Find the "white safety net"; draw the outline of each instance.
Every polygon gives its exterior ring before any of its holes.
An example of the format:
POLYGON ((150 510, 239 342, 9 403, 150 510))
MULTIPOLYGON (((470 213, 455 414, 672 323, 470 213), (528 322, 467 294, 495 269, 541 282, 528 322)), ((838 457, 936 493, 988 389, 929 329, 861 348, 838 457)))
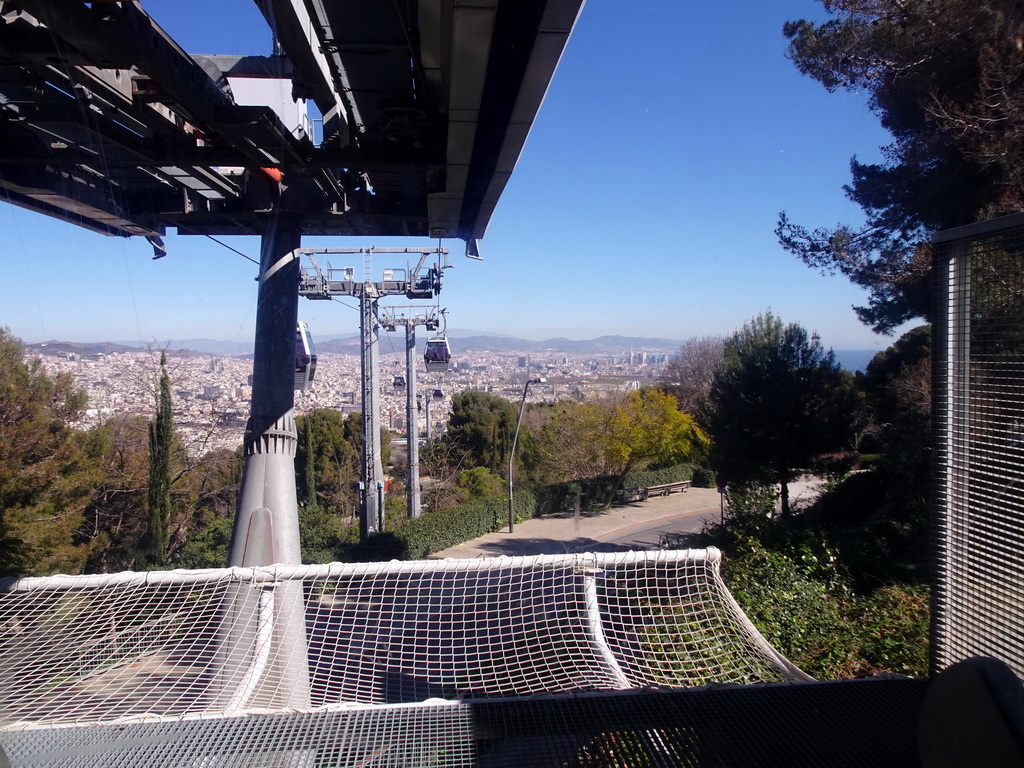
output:
POLYGON ((408 751, 449 755, 440 765, 463 765, 459 745, 471 745, 460 701, 716 683, 748 683, 808 679, 766 643, 736 605, 720 578, 718 550, 669 551, 161 572, 8 580, 0 586, 0 745, 14 765, 66 764, 68 754, 82 765, 121 765, 127 748, 143 750, 148 765, 337 765, 358 763, 341 756, 347 740, 366 765, 424 765, 408 751), (195 756, 183 762, 182 739, 195 743, 195 756), (217 753, 214 763, 199 756, 217 753))

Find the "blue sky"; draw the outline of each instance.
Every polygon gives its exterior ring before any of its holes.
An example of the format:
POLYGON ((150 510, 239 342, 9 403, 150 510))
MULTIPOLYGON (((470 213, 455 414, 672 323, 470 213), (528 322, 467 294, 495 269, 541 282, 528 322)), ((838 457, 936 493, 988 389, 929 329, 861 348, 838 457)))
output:
MULTIPOLYGON (((561 336, 580 339, 609 334, 674 338, 730 333, 764 308, 819 332, 824 343, 837 349, 881 348, 892 342, 859 324, 850 306, 867 302, 865 294, 840 277, 823 277, 780 249, 773 234, 778 212, 785 209, 794 221, 813 226, 860 222, 860 210, 843 197, 851 156, 875 161, 889 139, 858 95, 827 93, 784 58, 783 22, 798 18, 821 18, 820 6, 811 0, 694 3, 677 0, 590 0, 584 8, 518 165, 481 243, 483 263, 464 259, 461 241, 445 241, 454 253, 440 301, 449 313, 449 325, 534 339, 561 336)), ((7 270, 0 287, 0 322, 24 340, 252 339, 256 296, 255 265, 203 237, 166 237, 169 256, 156 262, 146 241, 105 237, 0 204, 7 270)), ((268 53, 271 40, 253 3, 243 0, 143 0, 143 7, 191 53, 268 53)), ((320 335, 356 332, 358 313, 336 302, 302 302, 299 315, 320 335)), ((427 241, 305 238, 304 246, 421 246, 427 241)), ((230 245, 256 258, 259 238, 223 238, 230 245)))

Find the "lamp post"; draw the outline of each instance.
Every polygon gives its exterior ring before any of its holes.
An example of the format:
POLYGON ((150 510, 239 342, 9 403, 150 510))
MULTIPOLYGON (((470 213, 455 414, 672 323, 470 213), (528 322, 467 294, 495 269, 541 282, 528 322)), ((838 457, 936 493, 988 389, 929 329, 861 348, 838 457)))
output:
POLYGON ((528 379, 525 384, 522 397, 515 431, 513 441, 510 452, 508 474, 508 495, 509 517, 509 534, 514 532, 513 480, 513 469, 514 457, 527 394, 531 384, 541 384, 547 381, 543 378, 528 379))

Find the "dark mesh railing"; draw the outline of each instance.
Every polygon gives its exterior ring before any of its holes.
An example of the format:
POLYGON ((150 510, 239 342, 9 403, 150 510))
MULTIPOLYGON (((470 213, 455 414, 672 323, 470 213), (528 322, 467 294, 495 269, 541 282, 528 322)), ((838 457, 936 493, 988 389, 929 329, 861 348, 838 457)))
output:
POLYGON ((980 655, 998 658, 1024 678, 1024 411, 1024 214, 940 233, 934 240, 936 295, 934 367, 934 576, 932 638, 932 674, 962 659, 980 655))

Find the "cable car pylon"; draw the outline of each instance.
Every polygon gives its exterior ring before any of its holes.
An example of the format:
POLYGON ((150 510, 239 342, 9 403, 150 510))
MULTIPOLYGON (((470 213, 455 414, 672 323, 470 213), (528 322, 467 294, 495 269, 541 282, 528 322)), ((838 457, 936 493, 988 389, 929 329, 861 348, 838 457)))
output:
MULTIPOLYGON (((274 216, 262 238, 250 415, 245 429, 243 471, 229 550, 228 566, 256 567, 273 565, 296 566, 301 564, 294 460, 297 443, 293 406, 298 369, 304 361, 303 380, 312 377, 312 354, 299 356, 297 347, 303 343, 303 329, 297 320, 299 267, 296 252, 302 240, 299 221, 283 214, 274 216)), ((222 706, 230 709, 250 707, 287 707, 299 709, 310 706, 311 694, 302 586, 280 585, 273 589, 255 590, 235 584, 227 587, 213 674, 222 706)))
MULTIPOLYGON (((296 258, 305 256, 311 267, 299 266, 299 295, 313 300, 329 300, 336 296, 348 296, 359 299, 360 317, 362 388, 362 421, 363 449, 360 488, 360 536, 363 541, 384 528, 384 475, 381 458, 380 429, 379 318, 379 300, 385 297, 403 295, 409 300, 435 298, 441 290, 441 276, 444 269, 449 268, 448 249, 439 247, 421 248, 337 248, 297 249, 296 258), (419 254, 419 259, 414 267, 382 269, 380 281, 373 280, 372 259, 375 254, 419 254), (322 270, 315 257, 324 254, 359 254, 362 258, 362 280, 357 279, 355 267, 322 270), (428 266, 428 259, 433 256, 435 260, 428 266)), ((407 374, 407 410, 409 399, 408 391, 415 392, 412 376, 407 374)))
MULTIPOLYGON (((387 331, 392 332, 400 326, 405 327, 406 339, 406 423, 407 445, 407 515, 410 520, 421 516, 421 505, 419 477, 417 388, 416 369, 414 362, 416 347, 415 327, 419 325, 424 325, 429 332, 438 328, 438 313, 431 308, 421 315, 399 315, 390 307, 380 321, 387 331)), ((429 435, 429 416, 428 418, 428 437, 429 435)))

